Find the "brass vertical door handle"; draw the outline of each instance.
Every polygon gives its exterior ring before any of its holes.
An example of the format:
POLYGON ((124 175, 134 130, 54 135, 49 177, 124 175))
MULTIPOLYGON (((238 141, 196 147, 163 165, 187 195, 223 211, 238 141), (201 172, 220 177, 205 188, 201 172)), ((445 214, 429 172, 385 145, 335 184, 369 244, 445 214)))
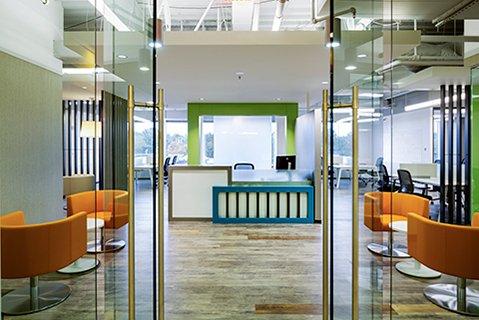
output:
POLYGON ((129 209, 128 240, 128 308, 129 320, 135 320, 135 232, 134 217, 135 219, 134 210, 134 110, 135 106, 134 93, 134 89, 133 85, 128 85, 128 98, 127 102, 128 112, 128 185, 129 209))
POLYGON ((358 111, 359 105, 359 93, 358 86, 353 86, 352 91, 352 141, 352 177, 352 239, 352 316, 352 320, 359 320, 359 158, 359 147, 358 111))
POLYGON ((328 194, 329 163, 328 156, 328 90, 323 90, 322 95, 322 141, 322 217, 322 240, 323 244, 322 249, 322 308, 323 319, 325 320, 329 319, 329 217, 328 194))
POLYGON ((158 191, 157 216, 157 233, 158 249, 159 251, 157 257, 158 258, 157 265, 159 270, 158 277, 159 275, 158 284, 158 302, 157 304, 158 308, 157 312, 160 320, 165 320, 164 303, 164 236, 164 174, 163 170, 164 156, 164 89, 158 89, 158 139, 157 143, 158 147, 158 184, 157 182, 158 191))

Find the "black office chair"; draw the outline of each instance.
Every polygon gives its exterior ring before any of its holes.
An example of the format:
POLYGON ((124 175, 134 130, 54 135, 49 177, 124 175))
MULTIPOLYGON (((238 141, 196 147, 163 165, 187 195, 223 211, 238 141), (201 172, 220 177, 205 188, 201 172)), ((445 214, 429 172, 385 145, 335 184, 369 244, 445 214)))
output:
POLYGON ((378 187, 377 190, 383 192, 395 192, 399 190, 399 187, 392 184, 391 185, 390 177, 388 173, 387 168, 384 164, 381 164, 378 168, 379 179, 377 183, 378 187))
POLYGON ((236 163, 234 166, 234 170, 254 170, 255 168, 253 164, 251 163, 236 163))
POLYGON ((164 184, 167 184, 168 182, 168 178, 169 172, 168 174, 168 169, 170 165, 171 159, 171 157, 167 157, 165 160, 163 167, 163 179, 164 184))
POLYGON ((378 169, 378 173, 383 165, 383 161, 384 161, 383 157, 378 157, 376 161, 375 165, 378 169))
POLYGON ((415 190, 416 188, 412 179, 412 177, 409 171, 407 170, 402 169, 398 169, 397 171, 400 183, 400 188, 399 192, 413 194, 427 199, 431 201, 434 199, 431 196, 424 194, 425 188, 419 188, 423 190, 423 192, 421 193, 416 193, 415 190))

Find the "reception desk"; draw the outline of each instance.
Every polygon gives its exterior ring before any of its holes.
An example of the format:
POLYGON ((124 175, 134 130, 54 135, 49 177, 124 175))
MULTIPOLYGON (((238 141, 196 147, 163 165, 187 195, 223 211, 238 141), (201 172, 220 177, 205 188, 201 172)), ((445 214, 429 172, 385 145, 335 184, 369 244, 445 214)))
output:
POLYGON ((170 168, 169 203, 169 220, 212 220, 216 223, 312 223, 314 219, 314 191, 311 172, 296 170, 233 170, 228 166, 176 166, 170 168))

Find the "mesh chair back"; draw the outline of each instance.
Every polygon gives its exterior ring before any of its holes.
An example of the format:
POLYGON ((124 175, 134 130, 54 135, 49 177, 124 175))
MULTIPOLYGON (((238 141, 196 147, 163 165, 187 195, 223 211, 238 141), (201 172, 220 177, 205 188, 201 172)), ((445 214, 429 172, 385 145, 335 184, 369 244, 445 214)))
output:
POLYGON ((385 188, 389 186, 390 179, 388 173, 386 166, 383 163, 379 168, 379 179, 378 184, 380 188, 385 188))
POLYGON ((236 163, 234 166, 234 170, 254 170, 255 168, 253 164, 251 163, 236 163))
POLYGON ((410 172, 407 170, 402 169, 398 169, 397 171, 400 182, 400 192, 407 193, 414 193, 414 186, 412 178, 410 172))

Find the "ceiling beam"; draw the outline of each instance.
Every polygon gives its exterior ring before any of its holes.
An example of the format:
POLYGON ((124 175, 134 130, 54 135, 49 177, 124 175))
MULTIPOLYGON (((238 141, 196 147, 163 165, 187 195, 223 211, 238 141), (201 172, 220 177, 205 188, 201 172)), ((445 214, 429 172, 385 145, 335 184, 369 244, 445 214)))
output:
POLYGON ((194 30, 194 31, 198 31, 204 21, 205 18, 212 6, 215 0, 210 0, 207 7, 206 8, 198 22, 194 30))

